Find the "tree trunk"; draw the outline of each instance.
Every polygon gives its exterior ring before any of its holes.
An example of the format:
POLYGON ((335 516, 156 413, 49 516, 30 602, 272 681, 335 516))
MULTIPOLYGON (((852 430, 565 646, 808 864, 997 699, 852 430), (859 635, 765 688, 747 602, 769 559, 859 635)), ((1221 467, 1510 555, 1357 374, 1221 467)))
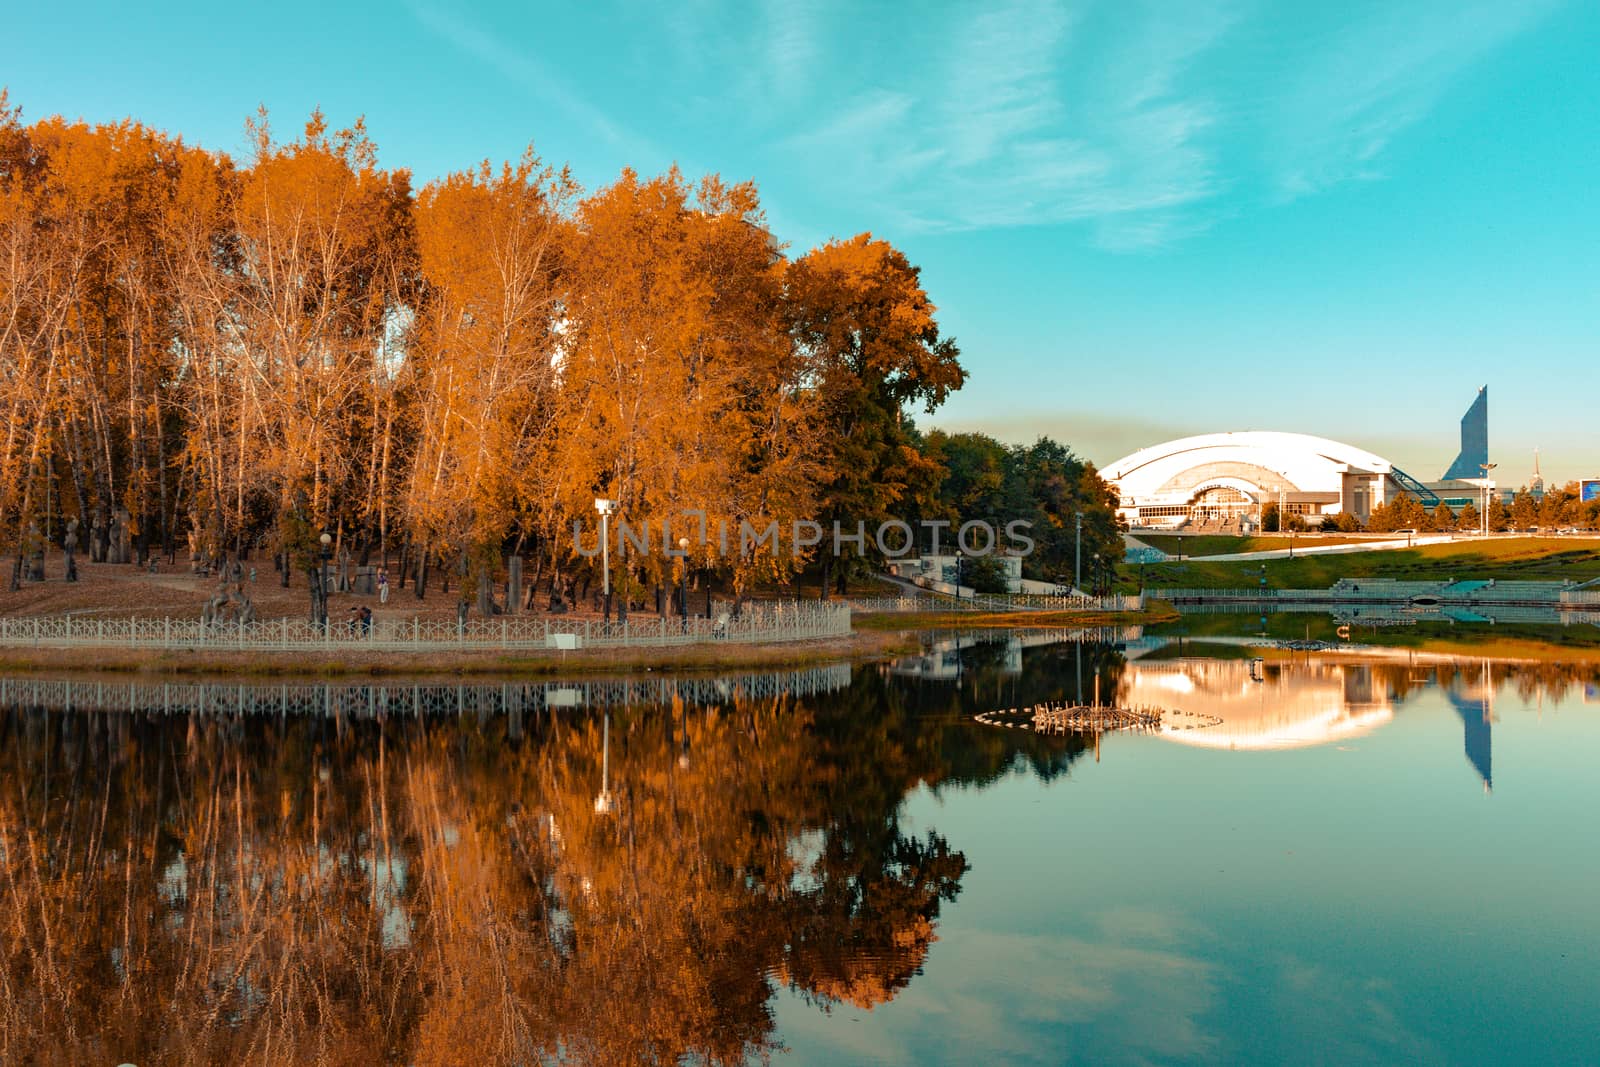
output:
POLYGON ((497 613, 493 593, 493 585, 492 576, 487 566, 479 566, 476 585, 476 605, 479 612, 484 618, 488 618, 497 613))
POLYGON ((613 587, 613 597, 618 607, 617 616, 619 622, 626 623, 628 614, 629 598, 628 591, 631 587, 631 575, 632 563, 630 551, 624 545, 621 564, 619 571, 622 577, 622 594, 618 598, 616 589, 613 587))

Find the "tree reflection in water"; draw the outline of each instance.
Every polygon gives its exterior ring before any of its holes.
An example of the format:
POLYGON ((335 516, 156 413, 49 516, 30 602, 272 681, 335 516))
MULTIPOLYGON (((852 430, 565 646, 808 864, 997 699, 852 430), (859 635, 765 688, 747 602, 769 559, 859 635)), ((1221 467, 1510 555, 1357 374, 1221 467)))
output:
MULTIPOLYGON (((924 687, 873 668, 859 668, 849 689, 830 698, 734 699, 718 707, 632 706, 608 713, 564 710, 529 716, 410 718, 147 716, 140 713, 0 709, 0 1062, 422 1063, 750 1061, 777 1048, 770 999, 785 984, 818 1004, 869 1007, 895 997, 925 962, 942 903, 955 899, 968 863, 939 833, 906 834, 897 813, 910 788, 988 781, 1024 759, 1047 777, 1064 771, 1077 746, 970 728, 966 687, 924 687), (612 805, 595 803, 606 757, 612 805)), ((970 684, 981 687, 995 670, 975 661, 970 684)))

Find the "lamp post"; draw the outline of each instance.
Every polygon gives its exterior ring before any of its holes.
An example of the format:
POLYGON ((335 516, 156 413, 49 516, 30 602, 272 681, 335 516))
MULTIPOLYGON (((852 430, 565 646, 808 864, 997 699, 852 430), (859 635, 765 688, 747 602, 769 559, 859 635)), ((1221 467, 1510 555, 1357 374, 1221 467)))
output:
POLYGON ((1080 512, 1076 516, 1075 566, 1074 571, 1074 588, 1076 592, 1081 593, 1081 577, 1082 517, 1080 512))
POLYGON ((1483 536, 1487 538, 1489 531, 1489 521, 1488 517, 1490 500, 1490 495, 1492 484, 1489 479, 1489 473, 1498 465, 1494 463, 1479 464, 1483 474, 1483 498, 1482 526, 1483 536))
POLYGON ((319 537, 320 547, 320 563, 318 571, 317 608, 317 623, 325 631, 328 623, 327 599, 328 581, 328 566, 332 556, 332 536, 324 531, 319 537))
POLYGON ((681 565, 679 588, 679 604, 680 614, 686 621, 688 616, 687 585, 688 562, 687 555, 690 542, 686 536, 679 539, 678 544, 680 551, 684 553, 681 565))
POLYGON ((608 517, 615 505, 613 501, 602 498, 595 498, 594 505, 600 516, 601 527, 600 534, 602 556, 604 617, 606 622, 610 622, 611 612, 611 599, 609 577, 609 552, 608 517))
POLYGON ((956 551, 956 593, 958 600, 962 599, 963 556, 963 552, 959 547, 956 551))

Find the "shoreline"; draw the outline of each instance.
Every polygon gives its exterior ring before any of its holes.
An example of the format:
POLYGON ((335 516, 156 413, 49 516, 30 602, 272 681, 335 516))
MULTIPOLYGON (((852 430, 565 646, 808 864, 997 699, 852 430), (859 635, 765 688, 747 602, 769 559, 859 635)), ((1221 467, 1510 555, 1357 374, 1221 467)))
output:
POLYGON ((21 646, 0 647, 0 673, 19 674, 61 672, 180 677, 215 675, 255 677, 491 677, 590 675, 643 670, 668 670, 684 673, 712 673, 731 670, 796 669, 831 663, 857 663, 916 653, 921 648, 914 632, 929 629, 1089 628, 1170 621, 1178 614, 1165 604, 1137 613, 1009 612, 1005 613, 939 612, 863 614, 856 619, 850 636, 816 640, 763 643, 707 642, 703 644, 574 650, 393 652, 342 648, 326 653, 53 648, 21 646))

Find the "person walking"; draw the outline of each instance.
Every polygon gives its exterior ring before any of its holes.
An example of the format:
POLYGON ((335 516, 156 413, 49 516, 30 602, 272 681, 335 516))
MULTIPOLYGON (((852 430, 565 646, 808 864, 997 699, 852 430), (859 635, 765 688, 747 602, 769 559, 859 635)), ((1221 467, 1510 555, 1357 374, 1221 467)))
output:
POLYGON ((380 567, 377 578, 378 591, 379 591, 380 604, 386 604, 389 592, 389 586, 387 572, 386 568, 380 567))

